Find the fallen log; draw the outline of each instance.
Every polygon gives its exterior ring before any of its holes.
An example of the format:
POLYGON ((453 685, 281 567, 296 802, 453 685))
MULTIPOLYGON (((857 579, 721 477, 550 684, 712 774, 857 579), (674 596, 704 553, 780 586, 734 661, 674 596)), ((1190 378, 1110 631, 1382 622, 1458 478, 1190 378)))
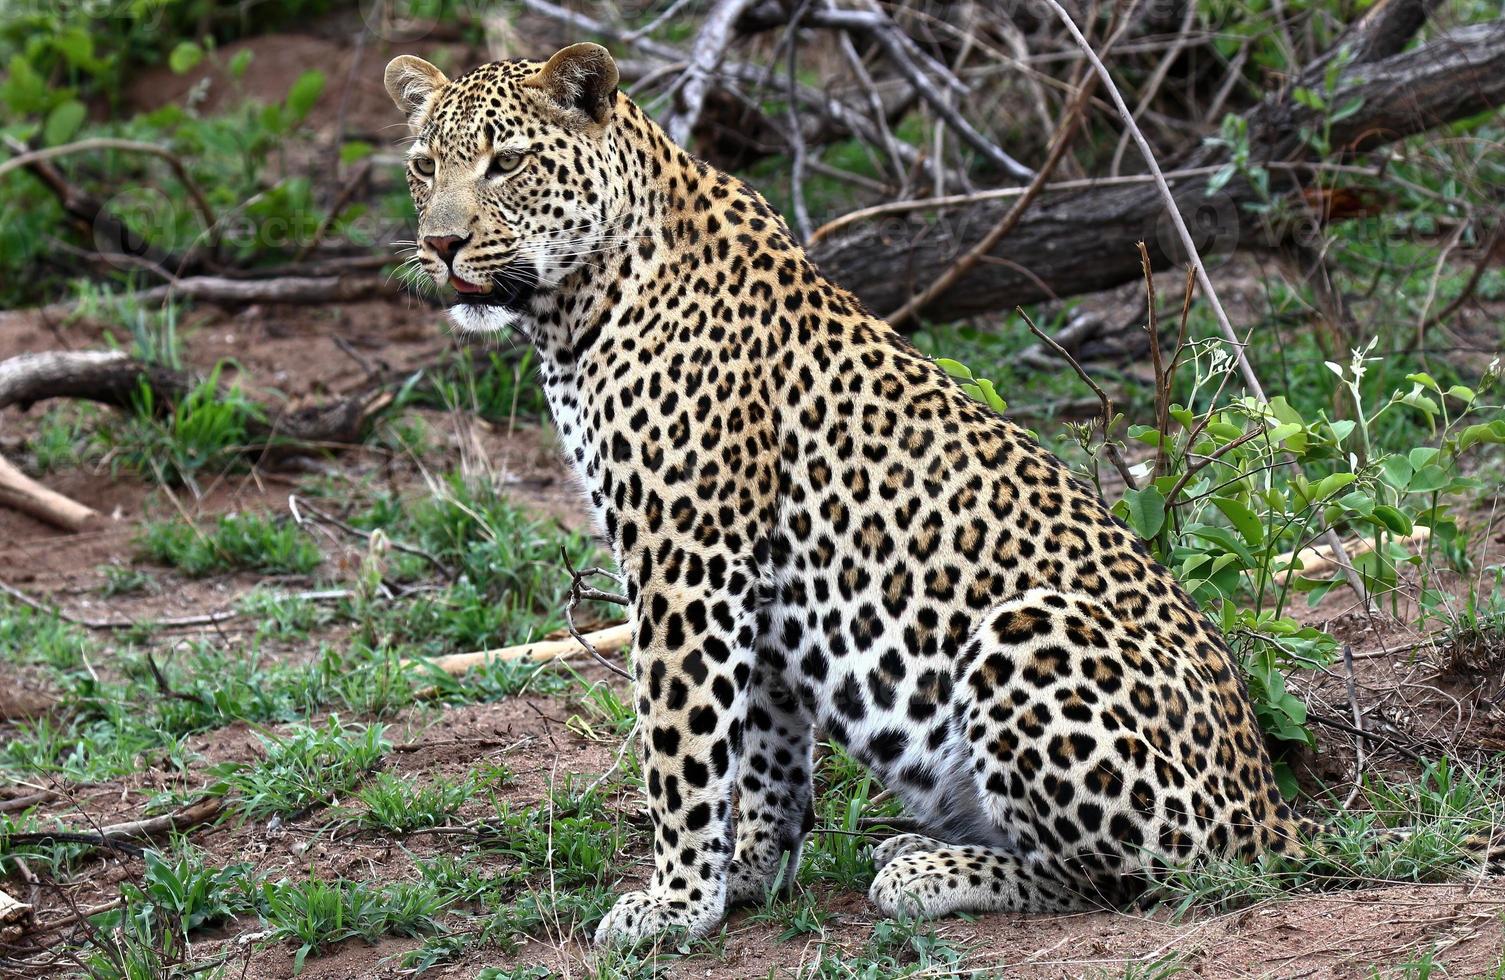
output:
MULTIPOLYGON (((547 640, 495 649, 430 658, 421 658, 404 661, 404 665, 425 665, 435 667, 450 675, 460 675, 474 668, 491 663, 522 660, 545 662, 586 652, 582 644, 573 638, 558 640, 547 640)), ((631 627, 627 624, 620 624, 583 635, 600 653, 618 652, 631 643, 631 627)))
POLYGON ((226 305, 245 305, 255 303, 278 303, 301 304, 340 303, 404 295, 405 285, 397 276, 367 275, 335 275, 331 276, 288 276, 266 279, 249 279, 214 276, 200 276, 178 279, 171 283, 139 292, 136 299, 142 302, 159 302, 168 298, 183 298, 226 305))
POLYGON ((77 532, 101 519, 98 511, 52 490, 34 480, 4 458, 0 456, 0 505, 21 511, 63 530, 77 532))
MULTIPOLYGON (((1146 241, 1154 269, 1165 269, 1183 261, 1161 198, 1153 185, 1129 184, 1045 196, 970 272, 925 307, 926 317, 942 320, 990 312, 1044 299, 1098 291, 1143 278, 1136 241, 1146 241)), ((1330 144, 1350 155, 1505 105, 1505 21, 1471 25, 1399 54, 1403 31, 1416 21, 1393 16, 1370 24, 1384 33, 1383 43, 1354 43, 1377 60, 1349 64, 1339 72, 1330 105, 1359 105, 1350 116, 1330 122, 1330 144)), ((895 310, 985 237, 1011 203, 1006 200, 983 200, 939 208, 929 221, 908 214, 849 228, 817 243, 811 255, 827 275, 854 291, 870 309, 895 310)), ((1222 149, 1209 146, 1174 165, 1195 172, 1169 181, 1179 210, 1201 239, 1197 247, 1205 257, 1267 242, 1263 218, 1244 206, 1260 201, 1259 191, 1243 176, 1235 176, 1216 194, 1208 196, 1205 168, 1222 163, 1222 149)), ((1300 193, 1314 162, 1301 130, 1317 124, 1317 116, 1290 97, 1300 79, 1285 92, 1275 94, 1246 114, 1252 161, 1272 170, 1272 192, 1286 197, 1300 193)), ((1392 12, 1423 0, 1390 0, 1392 12)))
MULTIPOLYGON (((150 386, 160 409, 168 408, 197 386, 197 380, 188 373, 138 361, 123 352, 55 351, 19 355, 0 363, 0 410, 15 404, 24 409, 35 402, 56 397, 82 398, 120 408, 135 406, 143 381, 150 386)), ((376 387, 326 403, 289 409, 263 406, 247 423, 247 432, 256 443, 252 451, 281 451, 301 445, 348 445, 360 442, 370 424, 394 399, 391 393, 376 387)))

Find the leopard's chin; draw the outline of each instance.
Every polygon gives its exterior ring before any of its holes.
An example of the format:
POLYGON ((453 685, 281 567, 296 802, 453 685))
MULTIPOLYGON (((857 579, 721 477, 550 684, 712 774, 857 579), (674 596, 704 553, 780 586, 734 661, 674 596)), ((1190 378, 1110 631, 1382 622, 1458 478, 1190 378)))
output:
POLYGON ((448 308, 448 316, 458 332, 471 335, 486 335, 499 333, 516 328, 522 317, 521 312, 514 308, 494 304, 458 303, 448 308))

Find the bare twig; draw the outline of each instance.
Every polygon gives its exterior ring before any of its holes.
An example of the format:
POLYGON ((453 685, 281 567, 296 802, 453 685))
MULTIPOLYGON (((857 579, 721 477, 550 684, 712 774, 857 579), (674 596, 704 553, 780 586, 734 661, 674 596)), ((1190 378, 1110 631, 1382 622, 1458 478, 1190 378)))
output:
MULTIPOLYGON (((853 210, 837 217, 816 229, 811 238, 812 245, 848 226, 876 218, 922 211, 962 207, 984 202, 1022 197, 1030 188, 1026 187, 992 188, 969 193, 893 201, 853 210)), ((1045 183, 1040 189, 1040 193, 1088 190, 1153 183, 1154 177, 1145 173, 1117 177, 1085 178, 1045 183)), ((1210 175, 1223 168, 1219 166, 1206 166, 1173 171, 1166 176, 1173 179, 1210 175)))
MULTIPOLYGON (((1172 44, 1163 55, 1143 88, 1137 105, 1132 115, 1136 118, 1143 114, 1155 97, 1174 63, 1189 42, 1191 26, 1197 15, 1199 4, 1186 0, 1182 22, 1172 44)), ((1119 175, 1123 157, 1130 138, 1126 128, 1121 135, 1111 160, 1109 171, 1114 177, 1119 175)))
POLYGON ((593 567, 582 570, 575 569, 565 548, 561 545, 561 557, 571 576, 571 585, 568 593, 565 614, 566 625, 571 635, 597 663, 627 680, 633 679, 630 673, 604 659, 591 641, 578 630, 574 620, 575 609, 584 601, 603 601, 626 606, 629 602, 625 596, 602 591, 584 584, 588 578, 599 575, 616 576, 605 568, 593 567))
MULTIPOLYGON (((582 648, 579 639, 572 638, 565 640, 545 640, 513 646, 480 651, 404 661, 404 665, 431 665, 450 675, 460 675, 471 669, 491 663, 517 661, 543 662, 560 659, 578 654, 582 648)), ((632 633, 629 625, 620 624, 583 635, 597 652, 621 650, 631 643, 632 633)))
POLYGON ((812 12, 807 16, 811 25, 864 33, 884 50, 885 55, 944 123, 972 148, 1006 173, 1020 180, 1032 180, 1035 176, 1034 172, 1005 152, 966 120, 916 60, 912 43, 888 16, 880 11, 821 10, 812 12))
POLYGON ((692 129, 698 120, 713 76, 730 42, 734 22, 750 4, 751 0, 716 0, 704 20, 692 46, 689 62, 679 87, 678 106, 662 123, 672 140, 682 146, 689 146, 692 129))
POLYGON ((0 455, 0 504, 19 510, 66 531, 76 532, 100 520, 101 516, 98 511, 51 489, 28 476, 0 455))
POLYGON ((795 230, 801 243, 809 240, 812 228, 804 191, 804 173, 806 161, 806 148, 793 92, 797 85, 798 41, 797 36, 801 18, 812 0, 801 0, 800 5, 791 17, 788 29, 787 58, 787 85, 789 93, 786 110, 788 119, 788 136, 791 146, 791 193, 795 222, 795 230))
MULTIPOLYGON (((1261 403, 1268 399, 1209 277, 1172 192, 1149 145, 1106 67, 1058 0, 1043 0, 1051 7, 1088 59, 1118 111, 1121 119, 1136 143, 1150 171, 1199 283, 1250 393, 1261 403)), ((1327 539, 1335 558, 1341 565, 1345 579, 1362 601, 1368 603, 1367 589, 1349 560, 1340 537, 1330 529, 1327 539)), ((1291 466, 1299 469, 1293 458, 1291 466)))
POLYGON ((1102 445, 1105 454, 1128 488, 1137 490, 1138 484, 1117 446, 1111 438, 1111 428, 1114 419, 1113 406, 1109 396, 1072 355, 1052 337, 1039 328, 1022 308, 1016 308, 1016 313, 1022 317, 1031 331, 1045 344, 1051 348, 1071 366, 1080 379, 1090 387, 1098 397, 1101 410, 1100 423, 1103 441, 1102 445))
MULTIPOLYGON (((311 237, 298 251, 292 261, 294 265, 300 263, 320 244, 334 222, 356 193, 366 182, 370 175, 373 164, 369 159, 362 163, 345 183, 331 205, 328 211, 311 237)), ((342 98, 341 108, 343 112, 344 103, 342 98)), ((362 31, 361 38, 366 35, 362 31)))
MULTIPOLYGON (((372 536, 372 532, 358 528, 318 508, 295 494, 289 494, 288 499, 289 510, 295 522, 301 526, 305 523, 304 510, 316 519, 350 535, 369 541, 372 536)), ((416 546, 388 538, 387 543, 392 549, 419 557, 426 561, 448 580, 455 580, 457 573, 433 554, 416 546)))
POLYGON ((1069 107, 1065 122, 1055 134, 1045 160, 1024 191, 988 233, 932 283, 887 317, 891 325, 899 327, 916 316, 937 296, 945 292, 965 275, 1011 231, 1042 188, 1065 152, 1081 121, 1085 107, 1095 85, 1092 79, 1084 79, 1069 107))
POLYGON ((21 153, 0 163, 0 176, 18 168, 72 154, 108 150, 151 155, 165 160, 188 192, 206 228, 213 228, 217 221, 208 201, 190 175, 181 157, 169 149, 149 143, 115 138, 92 138, 57 146, 21 153))
MULTIPOLYGON (((1345 671, 1344 679, 1348 701, 1355 729, 1364 730, 1362 715, 1359 707, 1355 679, 1353 650, 1350 644, 1344 643, 1342 652, 1345 671)), ((1355 784, 1344 806, 1351 806, 1361 788, 1366 761, 1366 754, 1362 738, 1356 741, 1356 764, 1355 784)))
MULTIPOLYGON (((4 581, 0 581, 0 592, 29 607, 75 625, 88 629, 105 631, 138 629, 144 626, 161 629, 216 625, 243 616, 241 610, 229 609, 207 613, 139 620, 102 620, 77 617, 60 608, 41 601, 4 581)), ((303 601, 327 601, 346 597, 349 593, 345 590, 316 590, 307 592, 293 593, 283 597, 303 601)))

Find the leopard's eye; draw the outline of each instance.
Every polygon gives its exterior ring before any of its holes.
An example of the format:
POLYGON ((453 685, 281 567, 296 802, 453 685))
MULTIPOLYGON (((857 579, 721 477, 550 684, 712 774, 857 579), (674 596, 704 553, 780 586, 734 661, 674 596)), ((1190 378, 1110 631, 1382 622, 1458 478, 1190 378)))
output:
POLYGON ((499 177, 516 171, 521 165, 524 158, 521 153, 511 152, 496 154, 492 159, 487 172, 488 177, 499 177))
POLYGON ((435 164, 432 158, 419 156, 412 159, 411 164, 415 172, 426 179, 432 177, 435 171, 435 164))

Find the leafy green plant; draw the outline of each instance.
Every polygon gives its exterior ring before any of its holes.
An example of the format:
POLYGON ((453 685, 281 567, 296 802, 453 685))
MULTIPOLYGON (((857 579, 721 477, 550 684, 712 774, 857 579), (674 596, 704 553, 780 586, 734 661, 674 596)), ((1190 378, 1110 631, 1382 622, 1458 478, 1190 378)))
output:
POLYGON ((307 956, 346 939, 359 938, 373 944, 384 935, 417 936, 439 931, 438 918, 445 904, 432 887, 422 882, 400 882, 381 887, 362 882, 312 878, 301 882, 282 881, 265 883, 262 888, 263 913, 275 940, 289 940, 299 943, 293 962, 293 975, 301 973, 307 956))
POLYGON ((194 930, 255 910, 257 903, 255 877, 249 862, 214 868, 207 864, 205 854, 184 846, 175 856, 166 857, 150 849, 142 854, 145 867, 141 884, 126 882, 121 885, 123 907, 101 919, 99 924, 106 927, 117 926, 128 920, 135 920, 140 934, 155 934, 165 929, 180 931, 185 941, 194 930))
MULTIPOLYGON (((1263 729, 1275 741, 1314 744, 1303 703, 1286 689, 1285 676, 1295 669, 1319 669, 1332 663, 1338 647, 1331 637, 1296 620, 1289 604, 1303 594, 1313 604, 1345 581, 1345 573, 1306 574, 1301 551, 1331 531, 1364 537, 1369 546, 1353 555, 1353 570, 1366 594, 1395 605, 1402 567, 1419 566, 1424 603, 1430 563, 1401 543, 1420 525, 1429 531, 1429 547, 1457 541, 1462 532, 1450 506, 1478 483, 1462 474, 1461 458, 1476 446, 1497 444, 1505 435, 1505 422, 1484 397, 1498 382, 1498 360, 1473 388, 1458 384, 1445 388, 1424 372, 1413 373, 1373 406, 1363 383, 1374 360, 1369 347, 1353 353, 1348 365, 1326 364, 1355 410, 1350 419, 1303 413, 1282 395, 1265 402, 1222 395, 1235 363, 1222 341, 1194 341, 1174 353, 1164 377, 1157 377, 1156 412, 1163 425, 1130 425, 1126 434, 1152 454, 1130 474, 1137 479, 1119 493, 1112 510, 1151 545, 1153 551, 1219 624, 1245 669, 1251 697, 1263 729), (1395 413, 1412 413, 1425 421, 1432 445, 1413 446, 1402 452, 1384 452, 1374 436, 1379 427, 1395 413)), ((1111 436, 1118 419, 1103 425, 1070 427, 1084 454, 1093 461, 1124 449, 1111 436)), ((946 362, 941 366, 967 383, 971 396, 997 409, 1001 400, 962 365, 946 362)), ((1288 794, 1296 789, 1290 772, 1278 762, 1277 775, 1288 794)), ((1102 491, 1100 474, 1095 464, 1088 474, 1102 491)))
POLYGON ((236 795, 238 807, 249 819, 299 813, 352 791, 378 764, 389 745, 385 739, 383 725, 344 726, 333 716, 322 726, 293 725, 287 735, 259 734, 265 756, 253 765, 228 764, 215 769, 222 781, 222 790, 236 795))
POLYGON ((273 574, 308 574, 318 566, 322 559, 319 549, 307 535, 288 520, 253 514, 220 516, 207 530, 174 520, 147 523, 137 542, 141 557, 175 567, 194 577, 232 571, 255 571, 273 574))
POLYGON ((237 384, 222 390, 219 383, 222 365, 216 365, 209 375, 166 411, 158 403, 158 397, 148 381, 142 378, 131 412, 115 424, 98 429, 96 438, 107 462, 165 483, 194 485, 195 475, 209 467, 232 465, 249 443, 251 423, 260 421, 260 409, 247 399, 237 384))
POLYGON ((1498 773, 1471 770, 1443 761, 1427 764, 1419 781, 1393 782, 1378 778, 1364 779, 1360 798, 1353 807, 1334 802, 1321 816, 1328 831, 1316 840, 1316 853, 1291 857, 1267 855, 1252 863, 1232 860, 1211 861, 1169 870, 1161 893, 1180 915, 1190 911, 1234 908, 1304 890, 1363 887, 1378 881, 1430 882, 1477 875, 1475 841, 1492 837, 1499 827, 1501 778, 1498 773))
POLYGON ((480 788, 476 778, 473 774, 458 782, 439 777, 426 783, 413 777, 401 778, 388 773, 379 773, 354 795, 359 808, 352 811, 352 819, 359 826, 369 829, 378 829, 400 834, 441 825, 449 821, 480 788))

